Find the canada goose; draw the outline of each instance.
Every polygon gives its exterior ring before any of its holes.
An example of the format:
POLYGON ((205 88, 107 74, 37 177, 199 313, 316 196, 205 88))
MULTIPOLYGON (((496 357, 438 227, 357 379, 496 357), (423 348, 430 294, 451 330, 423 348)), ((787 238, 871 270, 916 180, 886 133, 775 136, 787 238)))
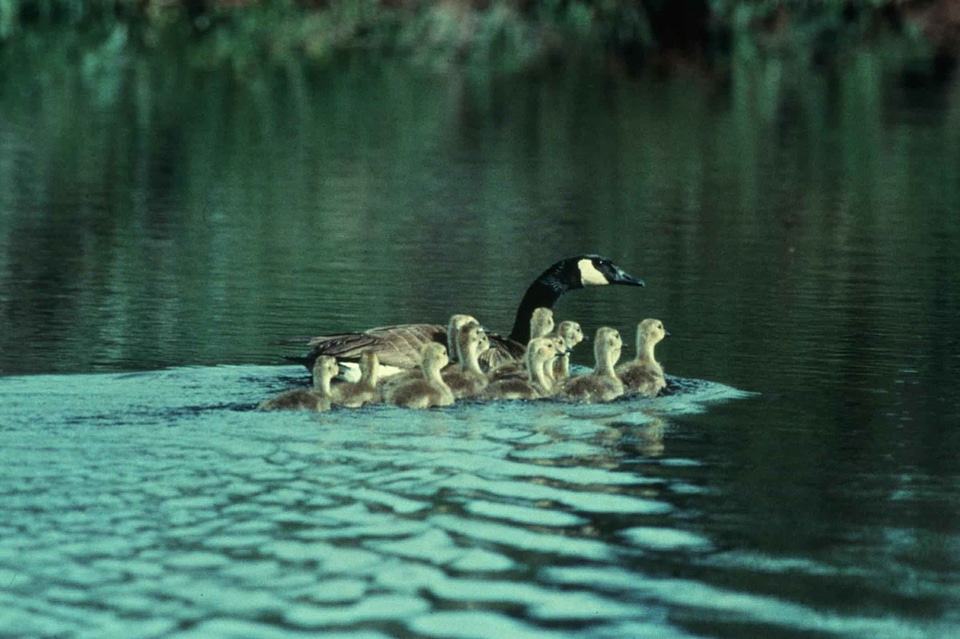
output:
POLYGON ((370 349, 366 349, 361 355, 360 364, 361 376, 360 380, 354 383, 342 383, 331 388, 330 400, 332 404, 353 408, 361 407, 366 403, 371 403, 379 400, 379 393, 377 387, 379 376, 379 363, 377 353, 370 349))
POLYGON ((529 342, 525 356, 527 367, 527 377, 511 376, 493 380, 480 395, 483 399, 501 399, 505 400, 534 399, 549 397, 553 392, 552 384, 546 375, 544 370, 551 365, 558 352, 557 342, 549 338, 535 338, 529 342))
POLYGON ((618 331, 609 327, 602 327, 597 330, 594 346, 596 366, 593 372, 567 379, 560 387, 559 395, 567 399, 589 403, 610 401, 624 393, 624 383, 617 377, 614 367, 622 352, 622 339, 618 331))
POLYGON ((392 388, 386 397, 387 402, 400 406, 411 408, 425 408, 435 406, 448 406, 454 403, 455 399, 450 387, 444 382, 441 376, 441 369, 448 364, 449 360, 446 349, 443 345, 431 342, 423 345, 421 351, 421 367, 424 375, 423 379, 416 379, 392 388))
POLYGON ((444 370, 442 374, 443 379, 451 389, 457 399, 474 396, 482 390, 487 384, 487 378, 480 367, 478 357, 489 348, 489 339, 483 329, 475 323, 470 323, 460 328, 457 335, 458 367, 454 370, 444 370))
POLYGON ((635 359, 618 367, 616 371, 626 388, 627 392, 643 394, 649 397, 655 397, 666 385, 663 368, 656 360, 654 356, 654 348, 664 337, 669 335, 660 320, 647 318, 638 323, 636 341, 637 355, 635 359))
POLYGON ((272 398, 265 400, 258 405, 259 410, 287 410, 304 409, 321 411, 329 410, 331 404, 330 399, 331 393, 330 382, 337 375, 339 368, 335 358, 327 356, 320 356, 315 362, 313 368, 313 389, 296 389, 286 391, 272 398))
POLYGON ((569 363, 571 350, 584 340, 584 335, 579 323, 574 321, 566 320, 559 324, 557 328, 557 334, 564 342, 565 348, 555 360, 553 368, 553 377, 557 380, 562 380, 569 377, 569 363))
MULTIPOLYGON (((488 333, 491 345, 514 358, 521 358, 530 337, 530 321, 535 309, 541 307, 552 309, 557 300, 567 291, 586 287, 612 284, 635 286, 645 286, 643 281, 628 274, 607 258, 596 255, 581 255, 558 261, 538 276, 529 286, 519 305, 512 332, 506 337, 488 333)), ((303 356, 286 358, 303 363, 309 369, 319 355, 333 355, 343 364, 356 361, 364 348, 372 348, 377 352, 382 366, 411 369, 418 365, 422 345, 429 342, 448 343, 447 333, 443 326, 432 324, 406 324, 374 328, 363 332, 345 333, 315 337, 307 341, 310 351, 303 356)))

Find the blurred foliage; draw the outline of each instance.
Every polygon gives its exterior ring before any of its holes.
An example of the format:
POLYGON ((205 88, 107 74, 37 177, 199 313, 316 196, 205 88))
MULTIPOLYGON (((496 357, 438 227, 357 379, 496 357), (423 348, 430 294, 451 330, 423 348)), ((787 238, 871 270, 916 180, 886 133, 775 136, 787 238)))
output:
POLYGON ((782 0, 99 0, 0 0, 0 43, 26 35, 64 27, 84 30, 111 49, 121 39, 125 47, 169 52, 189 49, 192 64, 216 69, 227 65, 242 75, 252 65, 280 63, 284 65, 295 59, 325 60, 341 52, 362 49, 386 55, 405 55, 427 67, 447 68, 454 65, 471 64, 504 71, 522 71, 582 60, 632 75, 643 69, 703 68, 724 64, 729 58, 789 54, 816 64, 837 55, 846 46, 891 34, 918 43, 918 55, 956 57, 957 43, 939 41, 923 50, 924 25, 943 23, 942 14, 925 21, 913 8, 946 5, 948 0, 907 2, 892 0, 789 2, 782 0))

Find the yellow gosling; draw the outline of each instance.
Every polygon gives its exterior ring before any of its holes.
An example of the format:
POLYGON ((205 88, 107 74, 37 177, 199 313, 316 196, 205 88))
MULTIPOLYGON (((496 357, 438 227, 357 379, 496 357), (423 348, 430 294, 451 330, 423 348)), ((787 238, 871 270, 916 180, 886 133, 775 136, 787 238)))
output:
MULTIPOLYGON (((400 371, 385 377, 381 375, 379 392, 382 399, 391 393, 394 388, 408 383, 412 381, 424 379, 423 373, 419 359, 417 365, 413 368, 400 371)), ((465 314, 453 314, 449 319, 446 332, 448 358, 456 358, 456 337, 461 327, 471 323, 480 325, 478 321, 472 316, 465 314)), ((425 342, 421 345, 420 356, 422 358, 422 346, 430 342, 425 342)))
POLYGON ((551 309, 545 307, 541 307, 534 310, 531 320, 531 339, 534 339, 546 336, 554 330, 555 324, 553 313, 551 309))
POLYGON ((441 371, 449 362, 446 348, 442 344, 434 343, 428 343, 423 346, 421 352, 421 367, 423 374, 423 379, 415 379, 391 389, 385 398, 388 402, 395 405, 410 408, 426 408, 436 406, 448 406, 453 404, 455 399, 450 388, 442 379, 441 371))
POLYGON ((354 383, 345 383, 336 385, 331 388, 331 404, 352 408, 358 408, 367 403, 374 403, 380 400, 377 386, 379 379, 379 359, 375 351, 370 348, 361 352, 360 363, 361 379, 354 383))
POLYGON ((457 363, 459 356, 457 345, 458 336, 461 328, 469 324, 475 324, 479 326, 479 322, 475 317, 465 314, 454 314, 449 319, 446 333, 447 337, 447 350, 451 363, 457 363))
POLYGON ((569 377, 569 369, 570 355, 574 347, 583 342, 585 338, 581 327, 579 323, 574 321, 566 320, 559 324, 556 331, 556 335, 564 342, 565 348, 555 361, 552 372, 554 379, 559 381, 569 377))
POLYGON ((484 399, 511 400, 523 400, 538 399, 551 396, 553 392, 553 387, 545 372, 546 367, 551 365, 558 352, 556 342, 546 338, 535 338, 528 343, 525 359, 527 364, 526 378, 516 375, 493 380, 481 394, 484 399))
MULTIPOLYGON (((480 362, 483 369, 487 371, 494 380, 509 377, 526 377, 526 357, 517 359, 502 350, 491 349, 481 357, 480 362)), ((533 310, 530 322, 530 330, 531 340, 546 336, 554 329, 553 311, 545 307, 539 307, 533 310)))
POLYGON ((450 388, 457 399, 475 396, 487 386, 487 378, 480 367, 478 359, 479 355, 489 349, 490 343, 485 331, 476 323, 470 323, 460 328, 458 332, 457 343, 459 366, 456 370, 445 369, 442 374, 443 379, 450 388))
POLYGON ((335 358, 327 356, 320 356, 314 363, 313 370, 313 389, 298 389, 286 391, 272 398, 265 400, 259 404, 258 409, 267 411, 280 410, 311 410, 322 411, 329 410, 331 405, 330 398, 331 393, 330 382, 340 371, 335 358))
POLYGON ((594 348, 596 363, 595 369, 591 373, 569 378, 562 383, 559 392, 560 396, 569 400, 588 403, 608 402, 624 394, 624 385, 615 372, 615 364, 619 360, 622 350, 622 339, 618 331, 609 327, 601 327, 596 334, 594 348))
POLYGON ((618 367, 617 374, 623 382, 628 393, 635 393, 654 398, 666 385, 663 368, 655 358, 654 353, 655 346, 669 334, 660 320, 649 318, 638 323, 636 341, 637 355, 635 359, 618 367))

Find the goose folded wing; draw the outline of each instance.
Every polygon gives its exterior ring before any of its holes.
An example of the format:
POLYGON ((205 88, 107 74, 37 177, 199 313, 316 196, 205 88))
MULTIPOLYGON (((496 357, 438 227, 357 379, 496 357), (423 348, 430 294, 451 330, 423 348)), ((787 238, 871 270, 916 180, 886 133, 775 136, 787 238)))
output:
POLYGON ((381 365, 402 368, 414 368, 419 364, 421 347, 426 343, 431 342, 446 344, 446 332, 443 326, 428 324, 409 324, 369 329, 359 333, 346 333, 322 336, 311 339, 309 344, 313 348, 303 359, 310 361, 321 355, 329 355, 341 360, 353 361, 359 359, 361 353, 367 349, 373 349, 377 354, 381 365))
POLYGON ((507 337, 491 333, 487 333, 490 343, 490 348, 479 355, 479 360, 482 367, 486 370, 492 370, 507 363, 519 361, 523 359, 526 350, 524 345, 514 341, 507 337))

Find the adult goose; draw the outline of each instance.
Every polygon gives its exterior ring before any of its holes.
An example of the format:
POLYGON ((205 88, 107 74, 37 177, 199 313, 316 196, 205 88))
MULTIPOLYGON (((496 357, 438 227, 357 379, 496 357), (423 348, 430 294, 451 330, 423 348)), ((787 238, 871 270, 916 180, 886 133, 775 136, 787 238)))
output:
MULTIPOLYGON (((580 255, 561 260, 550 266, 530 284, 519 305, 511 333, 507 337, 488 333, 492 349, 496 349, 515 359, 521 359, 525 351, 525 346, 530 339, 530 324, 534 309, 542 307, 552 309, 559 298, 568 291, 593 286, 613 285, 644 286, 644 281, 630 275, 608 258, 597 255, 580 255)), ((310 370, 317 356, 326 355, 336 357, 342 365, 358 360, 363 349, 374 349, 382 366, 400 369, 412 369, 419 365, 422 345, 431 342, 449 344, 446 327, 435 324, 404 324, 374 328, 364 331, 318 336, 307 341, 310 351, 303 356, 287 358, 300 362, 310 370)))

